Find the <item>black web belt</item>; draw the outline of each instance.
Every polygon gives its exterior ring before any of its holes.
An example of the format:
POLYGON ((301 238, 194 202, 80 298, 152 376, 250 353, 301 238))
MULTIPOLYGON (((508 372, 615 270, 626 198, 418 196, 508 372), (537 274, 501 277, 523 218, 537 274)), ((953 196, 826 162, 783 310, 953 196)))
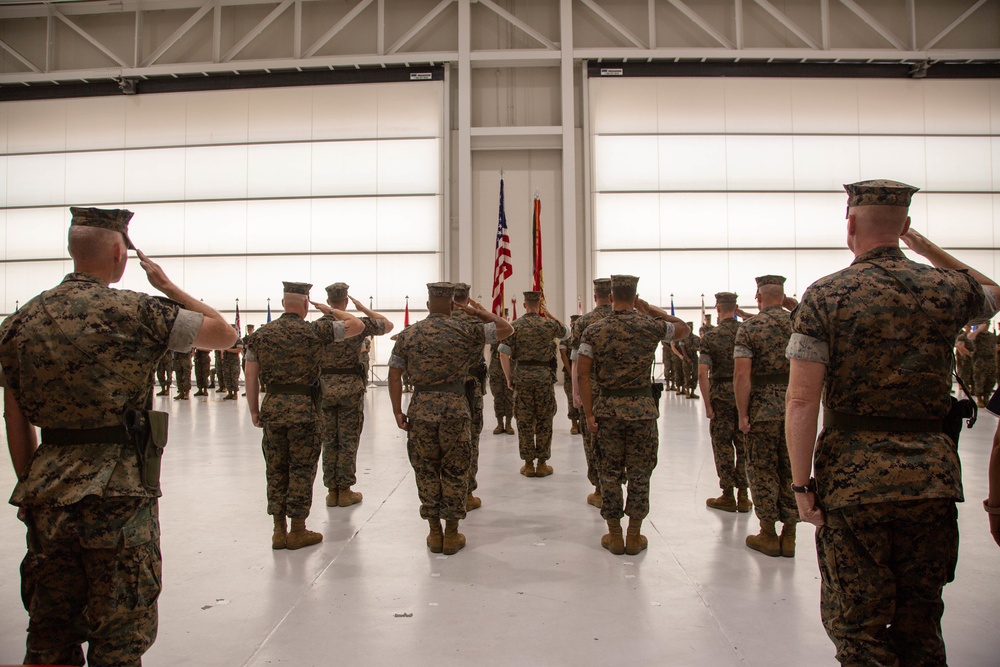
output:
POLYGON ((325 367, 321 369, 321 375, 359 375, 359 372, 357 368, 347 368, 325 367))
POLYGON ((518 367, 523 366, 527 367, 534 366, 550 366, 550 361, 543 361, 519 360, 516 362, 518 367))
POLYGON ((823 427, 827 428, 856 431, 897 432, 943 432, 943 423, 941 419, 917 419, 886 417, 860 416, 824 408, 823 415, 823 427))
POLYGON ((428 392, 449 393, 463 395, 465 394, 465 383, 462 381, 452 383, 429 385, 417 385, 414 387, 415 393, 428 392))
POLYGON ((733 382, 733 376, 711 376, 710 378, 712 382, 716 382, 720 383, 725 382, 733 382))
POLYGON ((86 429, 42 428, 41 432, 42 444, 61 445, 92 444, 129 444, 133 442, 132 437, 123 425, 86 429))
POLYGON ((751 388, 768 385, 787 385, 789 381, 789 373, 779 373, 775 374, 751 375, 751 388))
POLYGON ((313 388, 311 385, 297 384, 271 383, 267 383, 267 393, 277 395, 283 394, 312 396, 313 392, 313 388))
POLYGON ((602 397, 652 397, 652 388, 648 384, 647 386, 635 388, 599 388, 599 394, 602 397))

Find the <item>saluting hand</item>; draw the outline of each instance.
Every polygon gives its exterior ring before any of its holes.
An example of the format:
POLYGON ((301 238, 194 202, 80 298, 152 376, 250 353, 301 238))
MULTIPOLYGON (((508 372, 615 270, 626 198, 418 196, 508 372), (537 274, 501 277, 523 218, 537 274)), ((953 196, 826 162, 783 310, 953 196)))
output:
POLYGON ((140 266, 145 272, 150 285, 162 292, 166 293, 166 288, 172 285, 172 281, 168 278, 163 270, 158 264, 154 262, 140 250, 136 248, 136 252, 140 261, 140 266))
POLYGON ((908 247, 919 255, 924 256, 936 245, 920 233, 911 227, 901 238, 908 247))
POLYGON ((310 300, 310 302, 314 307, 325 315, 329 315, 333 313, 333 309, 327 304, 313 301, 310 300))

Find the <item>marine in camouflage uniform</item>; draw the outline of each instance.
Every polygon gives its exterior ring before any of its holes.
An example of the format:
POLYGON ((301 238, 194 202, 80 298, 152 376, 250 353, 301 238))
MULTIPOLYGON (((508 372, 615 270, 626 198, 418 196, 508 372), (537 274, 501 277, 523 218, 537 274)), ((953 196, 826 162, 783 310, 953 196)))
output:
MULTIPOLYGON (((701 338, 693 333, 690 336, 675 343, 675 347, 681 355, 681 370, 683 393, 688 399, 696 399, 700 397, 695 392, 698 376, 698 351, 700 347, 701 338)), ((685 322, 689 329, 693 332, 693 322, 685 322)))
POLYGON ((137 292, 109 288, 124 272, 127 260, 129 211, 74 208, 68 243, 75 269, 58 286, 29 301, 0 325, 0 383, 4 388, 7 435, 18 483, 10 502, 22 509, 27 531, 27 553, 21 566, 21 592, 29 618, 25 664, 84 665, 81 643, 88 642, 87 665, 137 665, 155 639, 162 567, 159 545, 158 482, 142 477, 135 441, 123 425, 126 410, 146 411, 152 407, 151 383, 158 361, 171 351, 185 352, 197 340, 200 345, 226 345, 222 316, 178 289, 154 262, 139 253, 150 283, 174 301, 168 301, 137 292), (36 449, 35 427, 42 428, 42 444, 36 449))
MULTIPOLYGON (((398 336, 389 360, 389 394, 397 426, 408 432, 407 449, 410 462, 414 470, 420 505, 420 516, 429 522, 430 530, 425 542, 432 553, 454 554, 465 546, 465 536, 458 532, 458 524, 465 516, 471 455, 470 412, 464 389, 468 370, 481 355, 487 338, 484 329, 452 316, 454 287, 450 282, 428 283, 428 317, 403 330, 398 336), (405 371, 415 388, 406 413, 402 409, 402 376, 405 371), (441 519, 445 519, 445 529, 442 533, 441 519)), ((485 310, 463 306, 482 321, 496 323, 499 338, 507 337, 511 329, 508 323, 485 310)))
POLYGON ((977 326, 976 330, 969 338, 972 348, 974 386, 967 385, 977 400, 979 407, 985 407, 993 392, 996 382, 996 356, 997 338, 989 328, 990 323, 988 321, 985 325, 977 326))
POLYGON ((173 400, 188 400, 191 386, 192 356, 190 351, 185 352, 173 352, 173 367, 178 393, 173 400))
POLYGON ((784 353, 791 331, 789 308, 794 308, 794 300, 784 295, 784 276, 767 275, 756 278, 757 288, 756 298, 760 312, 740 325, 736 336, 734 350, 734 386, 741 431, 746 435, 747 471, 754 504, 761 528, 759 534, 746 537, 746 546, 768 556, 794 557, 796 528, 799 518, 794 495, 791 490, 791 470, 785 440, 785 400, 789 369, 789 363, 784 353), (775 531, 775 521, 783 524, 780 538, 775 531))
MULTIPOLYGON (((237 340, 233 347, 223 351, 222 362, 222 373, 224 384, 227 390, 227 394, 222 400, 237 400, 237 394, 239 386, 239 379, 241 367, 241 351, 244 345, 241 340, 237 340)), ((237 330, 235 325, 233 325, 234 330, 237 330)))
MULTIPOLYGON (((583 333, 590 325, 610 315, 613 311, 611 303, 611 278, 599 278, 593 280, 593 294, 595 308, 582 316, 573 324, 571 343, 571 361, 576 364, 583 333)), ((586 418, 581 418, 580 424, 587 467, 587 478, 594 487, 594 491, 587 496, 587 503, 600 509, 601 501, 599 459, 594 437, 588 432, 586 418)), ((579 374, 574 366, 574 403, 582 406, 582 399, 579 395, 579 374)), ((591 386, 595 385, 596 379, 592 371, 591 376, 591 386)))
POLYGON ((971 391, 975 384, 973 356, 973 350, 974 344, 970 342, 968 337, 971 332, 971 326, 966 325, 956 338, 955 350, 956 372, 962 379, 965 384, 971 391))
POLYGON ((208 396, 209 379, 211 366, 211 354, 209 350, 196 349, 194 356, 194 368, 197 390, 193 396, 208 396))
POLYGON ((686 394, 684 368, 684 363, 683 354, 676 343, 672 343, 668 346, 665 346, 665 352, 669 347, 669 359, 674 380, 675 394, 686 394))
POLYGON ((543 318, 542 293, 537 291, 524 292, 525 315, 513 323, 514 333, 510 339, 499 347, 505 375, 515 394, 515 411, 520 457, 524 462, 519 473, 528 477, 544 477, 552 474, 553 470, 547 463, 551 456, 552 422, 557 410, 554 391, 556 360, 556 339, 562 340, 569 336, 568 328, 548 313, 543 318), (512 370, 511 359, 516 364, 512 370))
MULTIPOLYGON (((481 508, 482 500, 473 493, 478 487, 477 481, 480 437, 483 426, 483 398, 488 372, 483 356, 479 355, 468 370, 468 377, 466 381, 466 396, 470 406, 470 441, 472 456, 470 468, 467 501, 467 511, 481 508)), ((476 326, 483 326, 487 344, 495 346, 498 342, 496 328, 492 323, 485 323, 456 306, 452 316, 476 326)), ((471 286, 465 283, 454 283, 454 301, 460 305, 468 305, 470 301, 470 292, 471 286)))
POLYGON ((156 395, 161 396, 169 395, 171 385, 173 365, 173 354, 168 352, 163 355, 158 362, 156 368, 156 373, 157 381, 161 389, 156 395))
POLYGON ((490 391, 494 398, 494 409, 497 425, 493 431, 494 435, 503 433, 514 434, 513 419, 513 393, 507 385, 500 359, 498 345, 492 345, 489 367, 489 385, 490 391))
MULTIPOLYGON (((326 505, 332 507, 348 507, 363 501, 363 493, 351 490, 357 481, 356 474, 357 454, 364 422, 364 400, 367 374, 360 360, 360 356, 369 336, 381 336, 392 330, 393 324, 382 315, 368 309, 359 300, 348 297, 349 284, 337 282, 326 287, 327 303, 338 310, 345 310, 350 299, 363 316, 358 318, 365 328, 360 335, 324 346, 320 362, 322 397, 320 404, 323 482, 328 491, 326 505)), ((324 315, 324 319, 332 319, 333 315, 324 315)))
MULTIPOLYGON (((563 387, 567 402, 567 416, 571 423, 570 435, 576 435, 580 434, 579 413, 573 399, 572 374, 572 361, 570 357, 571 351, 571 337, 559 342, 558 346, 559 354, 562 364, 563 387)), ((570 330, 572 331, 573 324, 580 318, 580 315, 572 315, 570 319, 570 330)))
POLYGON ((267 488, 267 513, 274 518, 272 549, 296 549, 322 542, 322 534, 305 529, 305 521, 311 510, 313 484, 316 474, 321 448, 317 402, 319 397, 320 357, 324 343, 344 340, 345 336, 360 333, 360 326, 348 330, 344 322, 357 323, 356 318, 340 311, 333 311, 325 306, 319 306, 324 314, 333 313, 337 318, 307 322, 304 318, 308 311, 310 284, 284 281, 283 315, 257 330, 247 340, 247 398, 253 423, 264 429, 262 445, 266 466, 267 488), (268 392, 260 406, 258 376, 267 384, 268 392), (291 518, 291 530, 286 523, 286 517, 291 518))
POLYGON ((652 368, 658 344, 688 335, 689 329, 678 319, 636 297, 637 276, 613 275, 611 279, 614 312, 585 329, 578 352, 580 393, 590 432, 595 434, 597 448, 600 453, 601 513, 607 523, 609 533, 602 537, 601 545, 614 554, 637 554, 647 547, 647 540, 641 533, 641 525, 649 510, 649 480, 657 462, 658 438, 657 424, 658 410, 652 391, 652 368), (625 515, 629 516, 627 535, 623 538, 620 520, 625 515), (627 482, 628 495, 625 503, 622 487, 627 482), (597 385, 591 385, 592 373, 597 385))
POLYGON ((909 227, 906 208, 916 187, 884 183, 849 185, 848 243, 856 257, 850 266, 821 279, 808 288, 792 318, 793 333, 787 351, 793 365, 788 407, 789 445, 802 517, 817 525, 816 539, 821 578, 821 616, 841 663, 855 665, 943 665, 947 662, 941 627, 943 586, 953 579, 959 550, 955 502, 963 499, 959 456, 955 445, 942 430, 941 418, 950 410, 951 344, 964 323, 991 317, 996 311, 997 284, 953 258, 909 227), (913 251, 927 258, 934 267, 908 260, 897 246, 900 235, 913 251), (822 434, 815 440, 821 396, 824 410, 822 434), (815 480, 808 478, 814 464, 815 480))
POLYGON ((668 344, 661 345, 661 362, 663 369, 663 373, 665 388, 667 391, 676 390, 676 383, 673 368, 673 362, 674 356, 672 350, 668 344))
POLYGON ((222 351, 216 350, 214 353, 214 363, 212 371, 214 375, 215 380, 214 384, 217 385, 216 393, 226 393, 227 391, 224 380, 223 367, 223 360, 222 351))
POLYGON ((720 486, 723 492, 719 497, 706 499, 707 506, 717 510, 748 512, 752 506, 747 495, 747 488, 745 436, 739 429, 739 421, 733 386, 734 361, 733 352, 739 324, 733 315, 737 306, 737 294, 730 292, 719 292, 715 296, 720 325, 712 328, 701 337, 699 359, 699 380, 707 416, 710 420, 710 431, 714 459, 720 486), (733 489, 738 490, 738 498, 733 489))

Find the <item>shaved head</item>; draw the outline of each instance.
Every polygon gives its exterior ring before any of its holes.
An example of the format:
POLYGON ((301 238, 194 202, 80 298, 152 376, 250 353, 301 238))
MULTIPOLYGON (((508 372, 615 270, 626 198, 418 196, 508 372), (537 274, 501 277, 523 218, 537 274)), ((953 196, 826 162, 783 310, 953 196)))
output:
POLYGON ((304 317, 308 311, 309 301, 309 297, 306 295, 288 292, 283 292, 282 305, 285 312, 296 313, 304 317))
POLYGON ((98 276, 110 284, 118 282, 124 273, 128 257, 126 244, 123 235, 116 231, 96 227, 82 226, 71 226, 68 235, 68 251, 74 262, 74 270, 98 276))

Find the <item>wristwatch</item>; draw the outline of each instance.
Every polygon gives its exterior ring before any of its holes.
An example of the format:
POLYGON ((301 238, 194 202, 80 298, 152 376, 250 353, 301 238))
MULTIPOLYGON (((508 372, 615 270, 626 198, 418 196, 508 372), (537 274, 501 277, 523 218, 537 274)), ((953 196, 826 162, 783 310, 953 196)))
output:
POLYGON ((793 492, 802 494, 809 493, 815 493, 816 489, 816 482, 815 478, 810 478, 805 486, 797 486, 793 484, 790 485, 793 492))
POLYGON ((988 500, 984 500, 983 503, 984 510, 989 514, 996 515, 1000 514, 1000 506, 996 506, 996 507, 988 505, 988 500))

